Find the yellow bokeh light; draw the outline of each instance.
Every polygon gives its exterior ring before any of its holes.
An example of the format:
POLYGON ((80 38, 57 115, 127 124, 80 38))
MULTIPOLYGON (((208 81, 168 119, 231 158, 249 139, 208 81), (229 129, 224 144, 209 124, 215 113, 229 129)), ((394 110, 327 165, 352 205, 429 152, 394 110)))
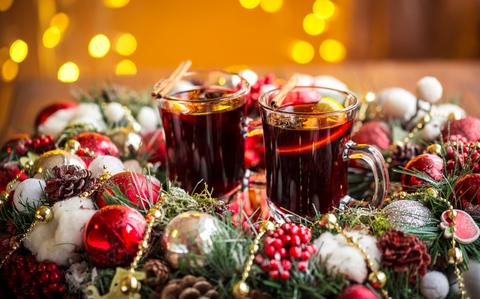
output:
POLYGON ((57 75, 58 80, 65 83, 70 83, 74 82, 78 80, 80 71, 79 70, 78 66, 73 62, 65 62, 59 69, 57 75))
POLYGON ((104 0, 105 7, 106 6, 110 8, 121 8, 127 5, 130 1, 131 0, 104 0))
POLYGON ((123 59, 125 60, 121 60, 116 66, 115 70, 115 74, 121 76, 134 75, 137 73, 137 69, 135 63, 132 61, 128 59, 123 59))
POLYGON ((327 19, 331 18, 334 14, 336 9, 334 3, 328 0, 318 0, 314 3, 313 7, 313 11, 319 18, 323 19, 327 19))
POLYGON ((310 35, 318 35, 324 32, 326 26, 325 21, 316 15, 316 14, 311 13, 306 16, 305 17, 303 21, 303 27, 306 33, 310 35))
POLYGON ((291 55, 293 60, 298 63, 302 64, 306 64, 312 61, 315 51, 314 52, 314 47, 309 43, 305 41, 298 41, 293 45, 291 55))
POLYGON ((260 5, 261 0, 239 0, 241 6, 247 9, 253 9, 260 5))
POLYGON ((67 28, 69 24, 69 18, 67 14, 63 13, 56 13, 52 18, 50 22, 50 26, 53 27, 55 27, 59 29, 59 31, 63 33, 67 28))
POLYGON ((118 38, 115 45, 115 50, 116 50, 118 54, 126 56, 130 55, 134 53, 137 47, 137 42, 135 36, 129 33, 122 33, 118 38))
POLYGON ((334 63, 343 61, 345 59, 346 55, 346 49, 344 45, 340 42, 336 40, 332 39, 327 39, 321 43, 319 51, 320 51, 320 55, 325 61, 334 63))
POLYGON ((55 27, 49 27, 44 33, 42 39, 43 45, 47 48, 53 48, 58 45, 61 39, 61 32, 59 28, 55 27))
POLYGON ((90 41, 88 47, 89 54, 93 57, 98 58, 104 57, 108 52, 110 48, 110 42, 108 38, 108 37, 103 34, 96 34, 90 41))
POLYGON ((283 4, 283 0, 261 0, 261 8, 265 11, 270 13, 274 13, 278 11, 282 8, 283 4))
POLYGON ((11 44, 9 54, 10 52, 10 58, 15 62, 19 63, 25 60, 26 57, 28 53, 28 46, 26 42, 20 39, 15 41, 11 44))
POLYGON ((0 0, 0 11, 5 12, 3 11, 7 11, 10 8, 13 3, 13 0, 0 0))
POLYGON ((2 65, 1 71, 2 77, 2 79, 6 82, 12 81, 17 76, 18 72, 18 64, 15 62, 9 59, 7 59, 2 65))

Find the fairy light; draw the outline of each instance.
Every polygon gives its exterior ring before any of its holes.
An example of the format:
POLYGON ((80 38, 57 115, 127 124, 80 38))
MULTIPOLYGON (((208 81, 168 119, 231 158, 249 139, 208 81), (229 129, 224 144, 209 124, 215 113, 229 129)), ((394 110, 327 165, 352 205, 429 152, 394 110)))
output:
POLYGON ((117 39, 115 45, 115 49, 117 53, 124 56, 128 56, 133 54, 136 50, 137 46, 137 41, 134 35, 133 35, 129 33, 122 33, 117 39))
POLYGON ((7 59, 7 60, 3 62, 1 69, 1 73, 3 81, 8 82, 9 82, 15 79, 18 73, 18 64, 15 62, 9 59, 7 59))
POLYGON ((20 39, 18 39, 13 42, 10 47, 10 52, 9 50, 11 60, 12 60, 17 63, 22 63, 20 62, 24 61, 28 54, 28 46, 26 42, 20 39))
POLYGON ((59 43, 61 39, 61 32, 59 28, 55 27, 49 27, 44 33, 42 37, 42 41, 44 46, 47 48, 52 48, 56 47, 59 43))
POLYGON ((260 5, 263 10, 269 13, 274 13, 278 11, 282 8, 283 4, 283 0, 262 0, 260 5))
POLYGON ((328 62, 335 63, 340 62, 344 60, 346 55, 346 51, 345 47, 341 42, 334 39, 327 39, 321 43, 319 51, 320 51, 320 55, 324 60, 328 62))
POLYGON ((131 0, 104 0, 104 5, 110 8, 121 8, 126 6, 130 1, 131 0))
POLYGON ((88 47, 89 54, 93 57, 98 58, 104 57, 108 52, 110 49, 110 41, 108 37, 103 34, 96 34, 90 41, 88 47))
POLYGON ((50 26, 58 28, 58 30, 62 33, 68 28, 70 21, 68 15, 64 13, 58 13, 54 15, 50 21, 50 26))
POLYGON ((326 22, 315 14, 311 13, 307 15, 306 15, 304 19, 303 20, 303 27, 305 32, 310 35, 318 35, 325 31, 326 23, 326 22))
POLYGON ((59 69, 57 75, 58 80, 65 83, 70 83, 74 82, 78 80, 80 71, 79 70, 78 66, 73 62, 65 62, 59 69))
POLYGON ((297 41, 293 46, 291 52, 291 56, 294 61, 300 64, 306 64, 312 61, 314 56, 314 47, 309 43, 305 41, 297 41))
POLYGON ((314 3, 313 8, 313 12, 320 18, 325 20, 331 18, 335 13, 336 8, 334 3, 328 0, 318 0, 314 3))
POLYGON ((261 1, 262 0, 239 0, 240 4, 243 8, 249 9, 253 9, 260 5, 261 1))
POLYGON ((132 61, 128 59, 123 59, 125 60, 122 60, 116 65, 115 72, 116 75, 121 76, 135 75, 137 73, 137 69, 135 63, 132 61))
POLYGON ((12 5, 14 1, 12 0, 0 0, 0 11, 3 12, 7 11, 12 5))

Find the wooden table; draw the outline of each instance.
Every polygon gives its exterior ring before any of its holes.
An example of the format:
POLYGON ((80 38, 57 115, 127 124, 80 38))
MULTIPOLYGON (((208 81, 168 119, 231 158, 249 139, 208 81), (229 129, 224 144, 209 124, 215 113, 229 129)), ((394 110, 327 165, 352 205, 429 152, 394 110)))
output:
MULTIPOLYGON (((311 65, 303 66, 295 65, 275 67, 265 67, 253 68, 261 73, 271 71, 281 77, 285 77, 294 72, 299 72, 317 75, 333 75, 347 83, 350 89, 360 94, 369 91, 377 91, 386 87, 399 86, 414 91, 416 81, 424 75, 434 75, 444 84, 444 100, 457 99, 470 115, 480 117, 480 61, 414 61, 402 62, 384 61, 382 62, 355 62, 339 65, 311 65)), ((10 85, 4 85, 0 90, 0 142, 16 133, 32 131, 35 114, 43 107, 50 103, 71 99, 70 92, 71 88, 76 86, 87 89, 103 82, 112 82, 140 89, 149 87, 160 78, 172 70, 165 69, 161 70, 140 72, 136 77, 122 78, 113 78, 89 76, 85 75, 74 85, 64 84, 52 79, 35 79, 16 82, 10 85)))

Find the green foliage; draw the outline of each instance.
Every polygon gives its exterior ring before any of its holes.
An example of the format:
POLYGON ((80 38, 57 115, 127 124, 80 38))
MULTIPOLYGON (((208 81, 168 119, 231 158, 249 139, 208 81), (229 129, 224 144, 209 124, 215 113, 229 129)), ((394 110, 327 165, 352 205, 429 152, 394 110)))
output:
POLYGON ((57 147, 63 147, 68 140, 72 138, 81 133, 88 132, 97 132, 96 128, 89 124, 74 124, 76 125, 71 125, 65 128, 57 139, 56 143, 57 147))
POLYGON ((349 207, 342 211, 336 213, 340 226, 345 228, 358 229, 366 229, 371 231, 377 237, 382 235, 392 227, 389 221, 382 211, 377 209, 371 208, 353 207, 349 207))

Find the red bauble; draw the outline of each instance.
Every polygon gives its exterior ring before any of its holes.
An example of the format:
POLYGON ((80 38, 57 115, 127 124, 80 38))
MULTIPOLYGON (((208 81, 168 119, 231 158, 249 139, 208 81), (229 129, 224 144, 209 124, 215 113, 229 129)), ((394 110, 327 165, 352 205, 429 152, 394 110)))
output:
MULTIPOLYGON (((443 176, 444 163, 443 159, 436 155, 430 154, 423 154, 413 158, 407 163, 406 168, 411 171, 418 171, 423 173, 435 181, 438 181, 442 180, 443 176)), ((402 174, 402 183, 403 187, 408 188, 408 187, 421 185, 426 183, 426 181, 420 178, 406 174, 402 174)))
POLYGON ((345 289, 343 291, 337 298, 338 299, 377 299, 379 298, 377 294, 366 286, 356 284, 358 285, 353 285, 349 286, 345 289))
POLYGON ((20 174, 18 181, 22 181, 28 178, 28 176, 20 170, 17 163, 13 162, 7 162, 9 163, 0 164, 0 192, 5 191, 8 184, 10 182, 19 174, 20 174))
POLYGON ((442 136, 458 135, 466 138, 467 142, 473 142, 480 141, 480 119, 469 116, 463 119, 455 120, 452 121, 447 124, 442 131, 442 136))
POLYGON ((149 161, 147 162, 156 163, 160 163, 161 166, 165 165, 166 151, 166 147, 164 134, 163 129, 157 129, 144 133, 142 136, 142 144, 138 153, 139 156, 144 157, 149 161))
POLYGON ((119 155, 119 151, 116 145, 111 141, 109 137, 98 133, 90 132, 81 133, 73 138, 80 143, 81 148, 76 154, 82 158, 85 162, 88 165, 95 157, 103 155, 108 155, 118 157, 119 155))
POLYGON ((147 177, 143 174, 131 172, 122 172, 113 176, 106 181, 98 191, 97 196, 97 203, 99 207, 103 207, 107 205, 108 200, 105 199, 114 195, 118 190, 133 203, 141 207, 149 207, 145 202, 156 203, 159 199, 159 194, 161 190, 160 182, 156 179, 151 177, 147 177))
POLYGON ((138 245, 143 239, 146 226, 146 219, 136 210, 126 206, 116 205, 110 205, 102 208, 94 214, 87 224, 84 231, 84 238, 85 252, 89 255, 91 262, 98 266, 105 267, 124 266, 130 263, 136 254, 138 249, 138 245))
POLYGON ((475 207, 480 205, 480 174, 476 173, 471 173, 473 174, 468 174, 458 179, 455 184, 454 191, 456 198, 461 201, 464 208, 471 207, 471 206, 475 207))
POLYGON ((377 146, 381 151, 388 149, 390 145, 391 133, 389 126, 386 123, 378 121, 370 121, 362 126, 352 137, 352 140, 357 143, 364 144, 369 144, 377 146))
POLYGON ((60 110, 67 109, 71 109, 77 107, 77 103, 75 102, 62 102, 58 103, 55 103, 45 107, 37 114, 35 121, 35 128, 39 126, 43 123, 52 115, 56 112, 60 110))

